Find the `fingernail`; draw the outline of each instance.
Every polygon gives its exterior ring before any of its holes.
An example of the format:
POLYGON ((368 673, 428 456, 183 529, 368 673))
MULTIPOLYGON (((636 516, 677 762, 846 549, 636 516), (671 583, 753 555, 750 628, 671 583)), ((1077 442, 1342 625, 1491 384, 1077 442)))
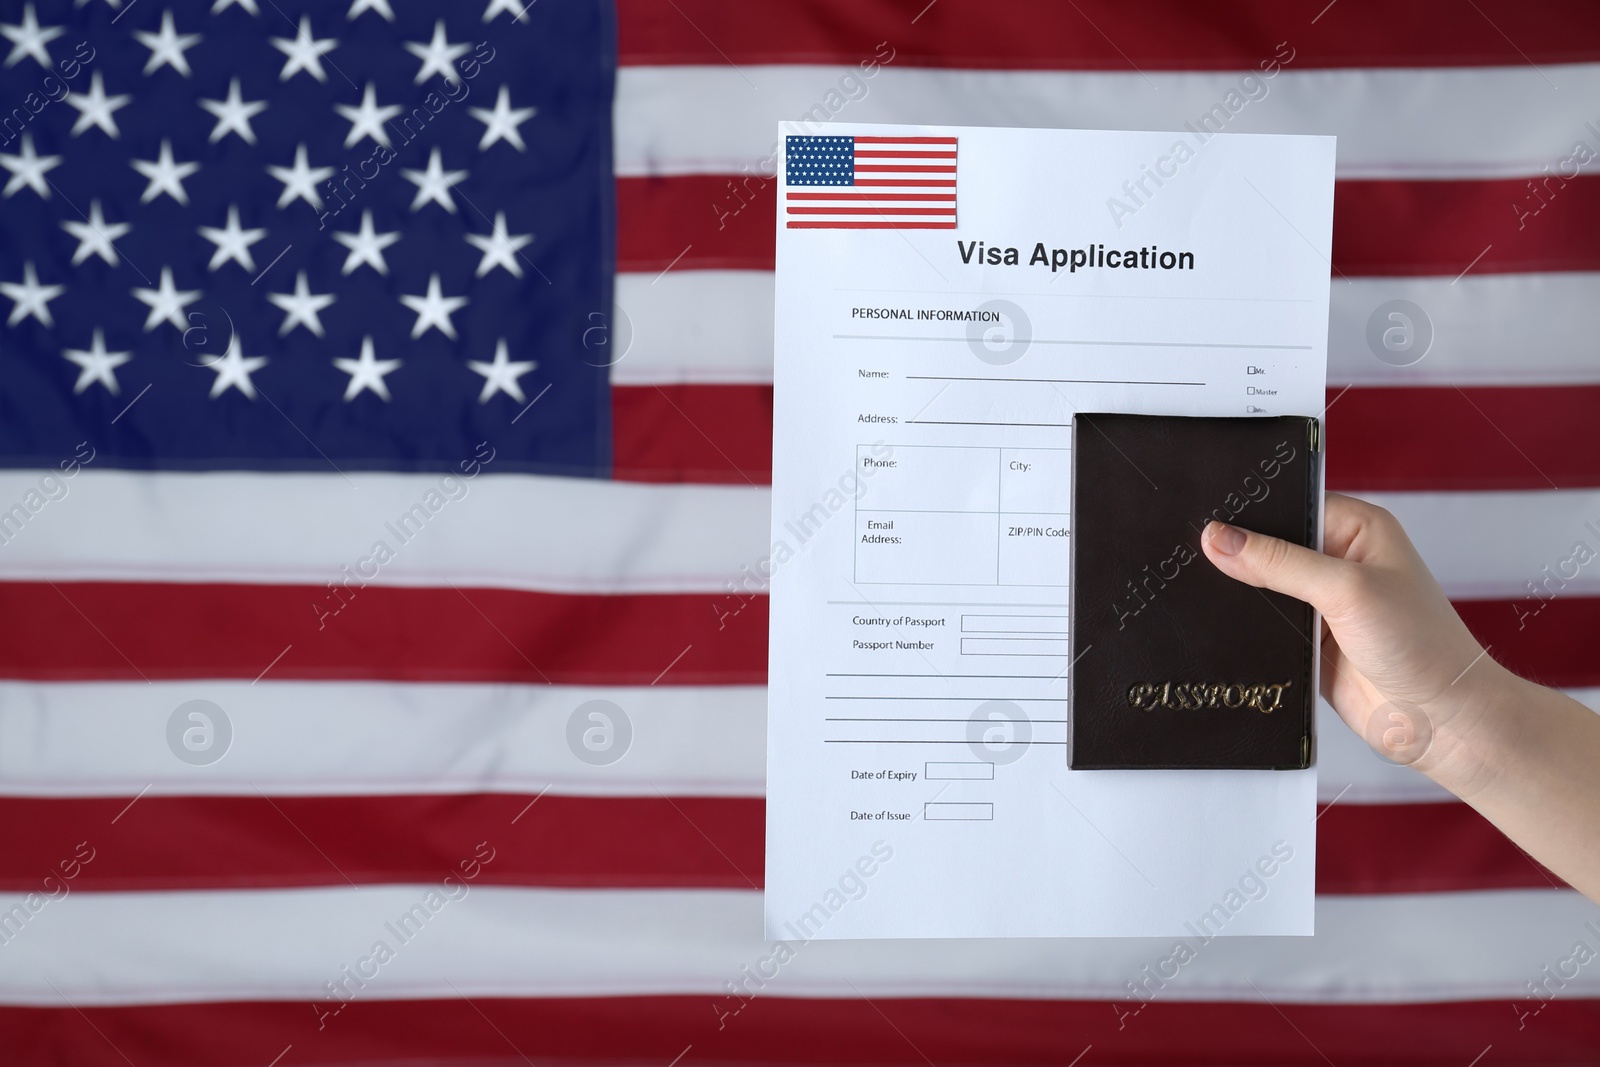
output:
POLYGON ((1245 545, 1246 536, 1243 531, 1224 523, 1213 521, 1208 524, 1208 536, 1211 544, 1219 552, 1225 555, 1237 555, 1245 545))

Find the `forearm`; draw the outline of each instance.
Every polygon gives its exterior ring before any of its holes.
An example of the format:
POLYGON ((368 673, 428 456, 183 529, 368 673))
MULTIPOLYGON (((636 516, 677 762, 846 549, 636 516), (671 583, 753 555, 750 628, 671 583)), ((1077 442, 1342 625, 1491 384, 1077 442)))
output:
POLYGON ((1519 678, 1493 664, 1468 697, 1440 727, 1432 749, 1416 767, 1475 808, 1525 851, 1590 898, 1600 902, 1600 716, 1562 693, 1519 678))

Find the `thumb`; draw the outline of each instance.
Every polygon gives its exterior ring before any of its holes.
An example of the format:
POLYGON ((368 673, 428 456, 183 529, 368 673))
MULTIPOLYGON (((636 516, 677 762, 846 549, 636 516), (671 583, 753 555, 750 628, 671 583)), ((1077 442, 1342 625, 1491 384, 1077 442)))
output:
POLYGON ((1278 538, 1246 530, 1213 520, 1204 529, 1201 540, 1206 557, 1226 575, 1253 586, 1268 588, 1307 602, 1321 610, 1337 586, 1347 562, 1278 538))

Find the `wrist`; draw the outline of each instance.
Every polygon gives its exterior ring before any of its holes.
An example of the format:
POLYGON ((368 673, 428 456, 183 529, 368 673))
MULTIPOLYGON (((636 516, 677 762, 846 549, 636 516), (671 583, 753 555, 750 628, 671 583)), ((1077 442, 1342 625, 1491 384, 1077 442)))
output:
POLYGON ((1532 691, 1541 688, 1514 674, 1486 655, 1470 667, 1467 673, 1425 708, 1434 735, 1425 753, 1412 766, 1465 800, 1490 788, 1503 767, 1503 754, 1516 751, 1518 730, 1525 720, 1515 712, 1530 700, 1532 691))

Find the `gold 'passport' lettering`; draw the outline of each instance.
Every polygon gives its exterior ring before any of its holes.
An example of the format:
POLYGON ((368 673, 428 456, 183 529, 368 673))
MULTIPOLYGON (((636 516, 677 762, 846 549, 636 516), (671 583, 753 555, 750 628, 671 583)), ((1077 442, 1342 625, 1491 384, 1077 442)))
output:
POLYGON ((1198 710, 1208 708, 1250 708, 1265 714, 1273 712, 1281 706, 1284 691, 1292 686, 1293 682, 1244 684, 1238 683, 1137 683, 1129 687, 1126 697, 1130 706, 1139 709, 1198 710))

